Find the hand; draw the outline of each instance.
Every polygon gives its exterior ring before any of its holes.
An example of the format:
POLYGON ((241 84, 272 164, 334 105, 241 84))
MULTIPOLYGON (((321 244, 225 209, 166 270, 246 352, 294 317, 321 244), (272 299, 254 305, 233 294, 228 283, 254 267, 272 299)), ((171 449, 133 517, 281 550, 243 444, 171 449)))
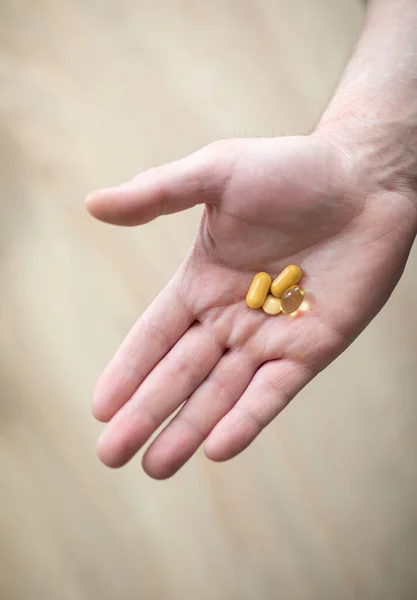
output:
POLYGON ((210 145, 183 160, 145 172, 127 184, 92 194, 87 200, 88 211, 101 220, 122 225, 140 225, 160 216, 205 202, 205 208, 193 247, 177 274, 137 322, 99 382, 93 399, 93 412, 98 420, 109 422, 100 439, 97 452, 104 463, 115 468, 124 464, 141 448, 160 425, 182 405, 181 409, 148 448, 143 459, 144 470, 154 478, 167 478, 176 472, 205 440, 205 453, 211 460, 227 460, 243 450, 319 371, 328 365, 351 343, 387 301, 403 270, 416 230, 416 209, 407 196, 380 188, 377 175, 356 158, 357 154, 318 136, 222 141, 210 145), (273 278, 291 262, 300 265, 305 273, 301 282, 306 291, 306 310, 297 314, 272 317, 246 307, 245 294, 256 271, 267 271, 273 278))

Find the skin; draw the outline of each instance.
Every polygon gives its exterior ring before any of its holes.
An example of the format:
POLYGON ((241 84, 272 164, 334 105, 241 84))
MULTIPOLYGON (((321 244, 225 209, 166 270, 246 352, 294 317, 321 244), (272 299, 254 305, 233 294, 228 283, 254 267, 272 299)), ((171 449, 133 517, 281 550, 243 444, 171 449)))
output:
MULTIPOLYGON (((401 276, 417 230, 417 202, 413 175, 417 162, 400 129, 410 129, 414 116, 388 123, 381 109, 370 122, 366 99, 356 112, 348 111, 351 75, 340 89, 313 135, 285 138, 221 140, 184 159, 143 173, 124 185, 92 193, 87 200, 87 209, 98 219, 120 225, 141 225, 157 217, 204 203, 204 211, 192 248, 176 275, 137 322, 98 383, 93 400, 93 416, 107 424, 98 442, 98 455, 107 466, 120 467, 130 460, 163 422, 175 412, 175 416, 150 445, 143 457, 143 468, 151 477, 163 479, 175 474, 204 441, 204 451, 212 461, 228 460, 246 448, 308 382, 346 349, 384 305, 401 276), (273 317, 247 307, 244 298, 255 272, 266 271, 274 277, 288 264, 299 264, 304 272, 302 284, 306 291, 305 311, 273 317)), ((387 25, 391 16, 376 3, 355 60, 362 64, 369 44, 369 32, 387 25)))

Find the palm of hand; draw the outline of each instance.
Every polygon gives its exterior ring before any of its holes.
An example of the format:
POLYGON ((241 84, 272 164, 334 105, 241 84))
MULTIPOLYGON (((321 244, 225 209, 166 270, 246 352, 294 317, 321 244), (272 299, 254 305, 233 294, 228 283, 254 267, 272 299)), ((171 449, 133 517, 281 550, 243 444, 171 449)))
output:
POLYGON ((401 274, 413 238, 401 229, 411 208, 408 202, 389 196, 367 202, 373 191, 364 173, 360 180, 352 159, 318 137, 299 137, 265 140, 239 140, 209 147, 183 162, 149 172, 120 189, 105 191, 89 200, 89 210, 99 218, 115 222, 140 223, 165 212, 172 212, 202 201, 207 202, 193 248, 177 275, 140 319, 98 384, 93 409, 99 420, 110 421, 99 442, 99 455, 106 464, 118 467, 130 459, 167 417, 186 401, 179 412, 146 451, 143 462, 146 472, 161 479, 175 473, 206 438, 205 453, 214 460, 228 459, 244 449, 285 406, 297 392, 346 348, 384 304, 401 274), (290 262, 303 267, 308 310, 297 317, 286 316, 270 317, 245 305, 245 295, 254 273, 263 270, 275 276, 290 262))

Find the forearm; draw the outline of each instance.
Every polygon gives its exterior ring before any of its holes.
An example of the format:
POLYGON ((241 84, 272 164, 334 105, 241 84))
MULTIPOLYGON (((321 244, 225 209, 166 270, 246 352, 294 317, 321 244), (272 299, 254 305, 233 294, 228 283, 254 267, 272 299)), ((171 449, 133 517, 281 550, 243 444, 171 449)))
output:
POLYGON ((367 16, 363 32, 356 49, 332 101, 320 120, 317 132, 337 142, 346 140, 355 145, 355 150, 370 159, 378 171, 379 184, 387 189, 397 189, 417 197, 417 0, 374 0, 368 3, 367 16))

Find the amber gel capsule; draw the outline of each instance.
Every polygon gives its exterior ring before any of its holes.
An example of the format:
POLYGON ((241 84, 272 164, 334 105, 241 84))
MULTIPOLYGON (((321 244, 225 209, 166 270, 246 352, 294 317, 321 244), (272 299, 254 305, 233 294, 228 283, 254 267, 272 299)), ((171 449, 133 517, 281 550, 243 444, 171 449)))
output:
POLYGON ((303 301, 304 295, 304 289, 297 285, 294 285, 285 291, 281 298, 281 307, 283 313, 291 313, 296 311, 301 305, 303 301))
POLYGON ((281 311, 281 300, 270 294, 269 293, 262 307, 263 310, 266 314, 271 315, 276 315, 280 313, 281 311))
POLYGON ((302 276, 302 272, 301 268, 296 265, 289 265, 276 277, 272 283, 271 288, 271 293, 278 298, 281 298, 285 291, 299 282, 302 276))
POLYGON ((271 282, 271 277, 266 272, 261 272, 256 274, 252 281, 251 285, 248 291, 246 298, 247 305, 251 308, 256 309, 262 307, 268 294, 270 288, 271 282))

